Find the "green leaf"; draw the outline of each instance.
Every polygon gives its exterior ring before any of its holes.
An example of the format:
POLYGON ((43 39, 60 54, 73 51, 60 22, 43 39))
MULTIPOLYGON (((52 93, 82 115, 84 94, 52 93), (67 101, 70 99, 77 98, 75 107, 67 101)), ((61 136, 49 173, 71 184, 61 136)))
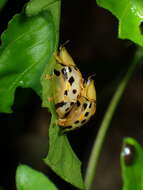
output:
POLYGON ((19 166, 18 167, 16 173, 16 185, 18 190, 58 190, 56 186, 42 173, 35 170, 31 168, 26 165, 21 165, 19 166))
MULTIPOLYGON (((81 164, 80 162, 72 150, 67 138, 66 135, 60 135, 61 132, 59 126, 56 126, 53 122, 52 125, 50 127, 50 147, 47 158, 44 161, 61 177, 66 181, 70 183, 80 189, 83 189, 83 182, 81 174, 81 164)), ((53 118, 52 122, 54 120, 53 118)))
POLYGON ((122 0, 118 1, 112 0, 97 0, 97 4, 104 8, 108 9, 110 11, 118 18, 119 22, 119 37, 123 39, 127 39, 131 40, 136 43, 142 46, 143 46, 143 39, 142 30, 140 27, 140 26, 143 21, 143 1, 141 0, 122 0))
MULTIPOLYGON (((44 10, 48 10, 52 14, 53 20, 55 27, 56 31, 57 43, 55 44, 58 44, 59 33, 59 29, 60 15, 61 0, 40 0, 40 3, 39 0, 30 0, 27 4, 25 10, 25 14, 26 12, 27 16, 35 15, 44 10)), ((55 49, 56 51, 56 46, 55 49)))
POLYGON ((123 190, 143 190, 143 150, 141 146, 132 138, 125 138, 124 141, 122 150, 121 155, 121 159, 122 175, 124 184, 123 185, 123 190))
POLYGON ((24 87, 30 87, 34 89, 40 96, 41 90, 40 78, 44 68, 47 63, 52 55, 55 44, 55 28, 54 28, 52 16, 49 11, 41 12, 38 16, 28 17, 22 14, 16 15, 9 24, 7 30, 3 33, 2 38, 2 45, 0 49, 0 112, 11 112, 11 105, 13 104, 14 96, 15 89, 19 86, 24 87))
MULTIPOLYGON (((57 121, 57 116, 55 111, 55 107, 53 101, 47 101, 53 97, 53 92, 52 90, 54 85, 52 82, 52 80, 48 80, 43 77, 43 78, 42 82, 44 87, 43 90, 43 107, 49 107, 49 109, 52 114, 51 125, 50 124, 49 135, 49 147, 48 156, 44 159, 45 163, 49 165, 54 172, 66 181, 70 183, 76 187, 80 189, 83 189, 84 185, 83 184, 83 180, 81 174, 81 163, 77 157, 76 156, 71 147, 65 134, 62 133, 60 127, 56 125, 57 121)), ((47 74, 51 74, 53 70, 55 64, 55 60, 53 57, 50 64, 48 64, 52 67, 48 67, 43 76, 47 74)))

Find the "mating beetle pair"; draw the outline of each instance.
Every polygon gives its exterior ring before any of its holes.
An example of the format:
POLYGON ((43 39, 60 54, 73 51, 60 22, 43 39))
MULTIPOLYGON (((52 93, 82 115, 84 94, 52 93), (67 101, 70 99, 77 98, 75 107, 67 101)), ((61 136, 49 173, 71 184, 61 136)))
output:
POLYGON ((65 47, 61 46, 59 52, 55 53, 55 56, 57 63, 55 67, 52 79, 54 83, 54 94, 54 101, 58 118, 58 125, 59 125, 64 128, 64 131, 68 131, 73 130, 80 127, 88 121, 95 112, 96 110, 96 93, 94 83, 92 77, 89 77, 87 81, 83 79, 82 75, 78 68, 76 66, 72 58, 69 54, 65 48, 65 47))

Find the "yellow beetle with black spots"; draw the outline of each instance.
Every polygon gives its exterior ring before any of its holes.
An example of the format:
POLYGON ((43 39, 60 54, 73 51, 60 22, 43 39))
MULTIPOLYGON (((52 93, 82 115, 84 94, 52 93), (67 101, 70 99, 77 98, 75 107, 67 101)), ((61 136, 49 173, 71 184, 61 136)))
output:
POLYGON ((83 80, 81 72, 79 71, 74 62, 72 58, 64 47, 61 46, 59 52, 55 54, 55 56, 57 63, 54 69, 54 76, 53 80, 54 90, 54 99, 57 115, 58 113, 59 118, 64 118, 67 113, 71 110, 72 106, 76 103, 78 96, 80 96, 81 91, 83 88, 83 80))
POLYGON ((61 46, 59 51, 56 53, 54 55, 56 59, 57 63, 54 69, 53 77, 54 101, 58 118, 58 125, 62 127, 64 131, 68 131, 76 129, 87 123, 96 110, 96 92, 94 84, 92 77, 89 77, 87 81, 83 79, 82 75, 78 68, 76 66, 72 58, 68 52, 67 51, 65 47, 61 46))
POLYGON ((88 81, 84 83, 84 88, 81 93, 81 96, 78 97, 76 104, 74 104, 71 110, 67 116, 65 118, 61 119, 59 117, 58 124, 64 128, 64 131, 68 131, 76 129, 80 127, 89 121, 92 115, 93 116, 96 111, 96 93, 94 83, 94 81, 89 77, 88 81))

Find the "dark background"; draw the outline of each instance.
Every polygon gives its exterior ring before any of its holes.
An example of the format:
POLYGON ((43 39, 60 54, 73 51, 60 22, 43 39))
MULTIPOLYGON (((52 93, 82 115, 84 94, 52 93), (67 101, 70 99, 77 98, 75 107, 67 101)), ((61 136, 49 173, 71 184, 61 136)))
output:
MULTIPOLYGON (((118 39, 118 21, 111 13, 97 6, 95 0, 87 1, 83 0, 73 1, 62 0, 60 43, 64 43, 67 39, 71 41, 66 46, 85 78, 95 73, 95 84, 97 92, 97 113, 88 124, 79 130, 67 134, 72 146, 79 158, 83 163, 83 176, 85 170, 92 145, 107 107, 120 79, 125 73, 133 57, 136 47, 132 42, 118 39)), ((60 190, 69 189, 75 189, 63 181, 48 169, 44 164, 41 159, 46 156, 48 143, 48 126, 50 119, 50 115, 47 110, 41 108, 41 101, 37 95, 30 89, 24 89, 18 88, 16 92, 15 101, 13 108, 13 114, 0 114, 1 129, 0 136, 0 185, 8 189, 15 189, 15 172, 16 168, 19 163, 25 163, 30 165, 34 168, 42 171, 49 176, 56 184, 60 190)), ((143 145, 143 132, 142 128, 143 124, 143 99, 143 74, 142 76, 143 66, 140 66, 135 73, 130 81, 126 90, 113 118, 103 149, 97 170, 97 174, 94 181, 93 189, 100 190, 120 190, 122 185, 119 158, 123 138, 128 136, 136 138, 143 145)), ((13 15, 21 11, 23 6, 26 1, 9 0, 3 11, 0 14, 0 33, 7 27, 7 22, 11 19, 13 15)))

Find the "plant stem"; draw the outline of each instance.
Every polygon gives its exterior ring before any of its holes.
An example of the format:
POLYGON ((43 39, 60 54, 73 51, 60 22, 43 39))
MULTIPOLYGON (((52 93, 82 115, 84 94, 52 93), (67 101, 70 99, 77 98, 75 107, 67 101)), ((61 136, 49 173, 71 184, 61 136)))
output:
POLYGON ((136 67, 143 57, 143 49, 139 47, 136 52, 133 60, 127 72, 123 78, 120 82, 114 95, 110 103, 104 116, 99 130, 93 146, 89 159, 88 165, 86 171, 85 182, 86 190, 91 190, 91 189, 96 172, 96 170, 99 158, 102 148, 105 138, 107 131, 110 125, 110 123, 112 119, 116 108, 121 98, 129 80, 135 70, 136 67))

